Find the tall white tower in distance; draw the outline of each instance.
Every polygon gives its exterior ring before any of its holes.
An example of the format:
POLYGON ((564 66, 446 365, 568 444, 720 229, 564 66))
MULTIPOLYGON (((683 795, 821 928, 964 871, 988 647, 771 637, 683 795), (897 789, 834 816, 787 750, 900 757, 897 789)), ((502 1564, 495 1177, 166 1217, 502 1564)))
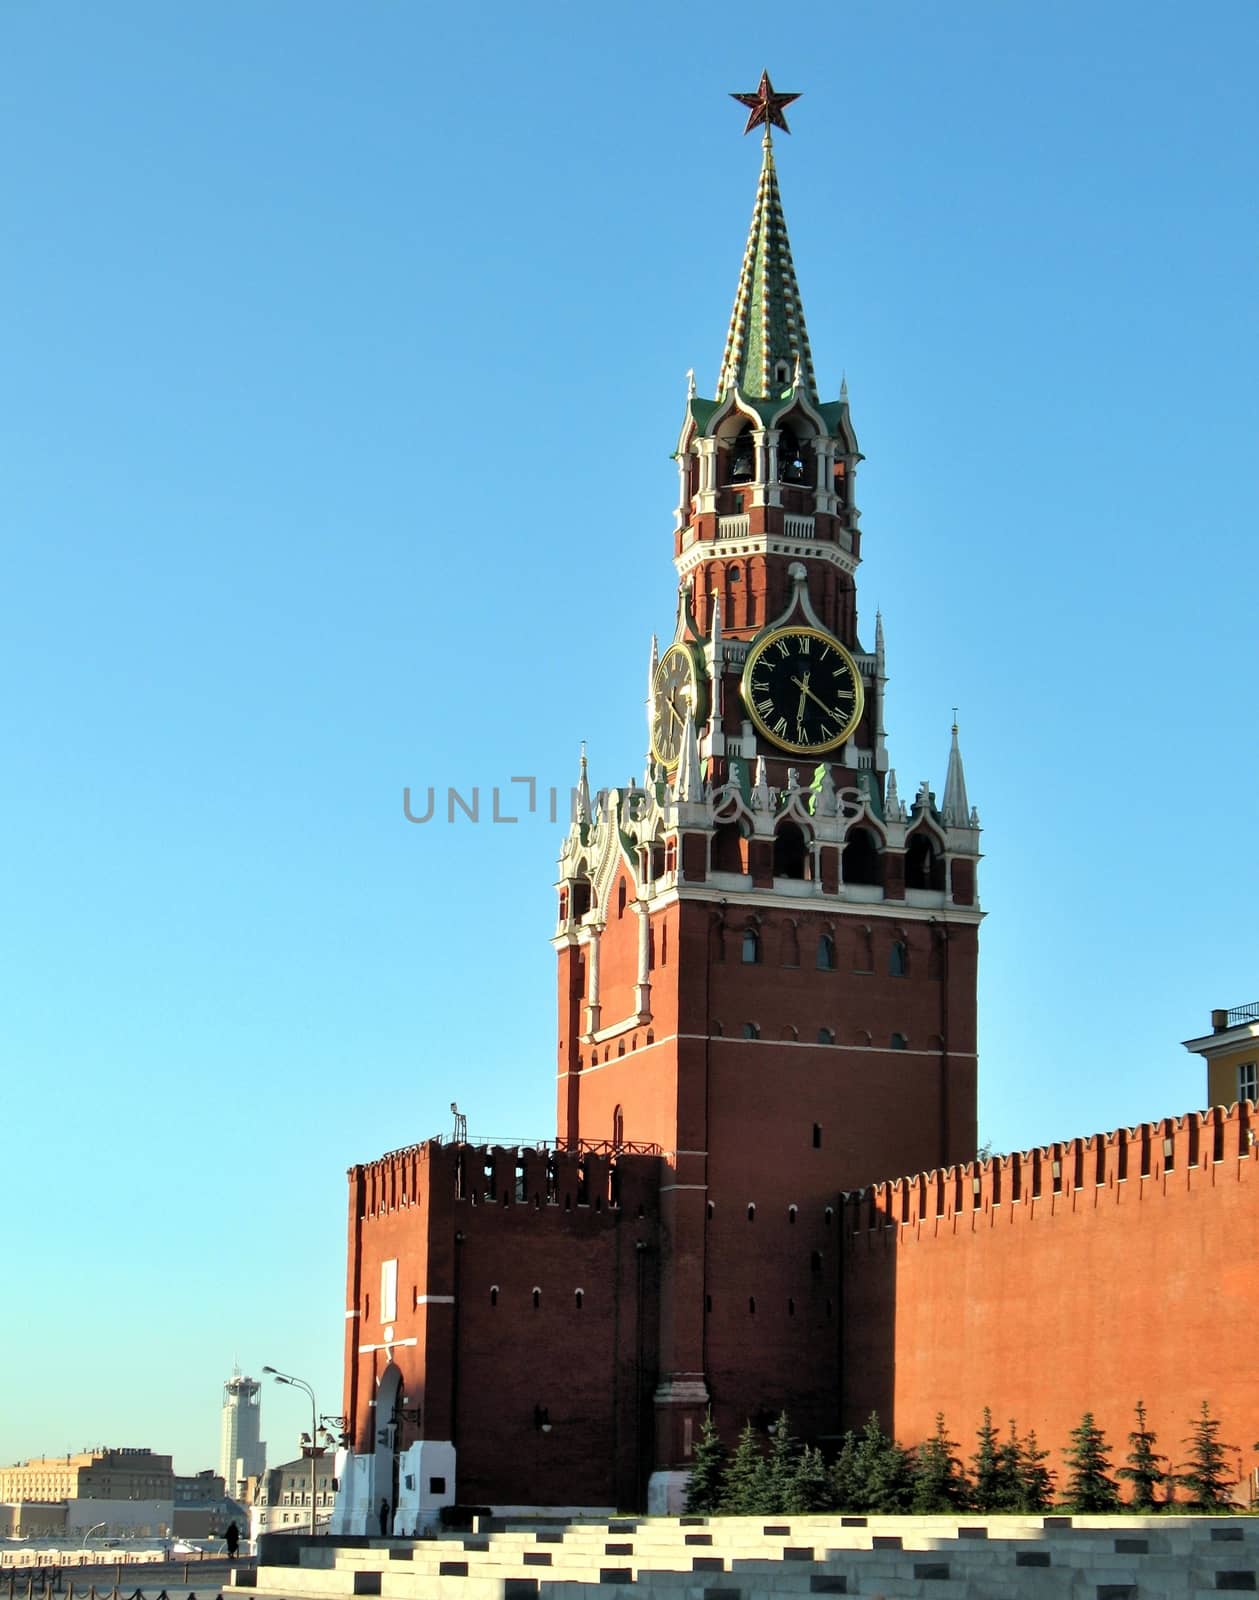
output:
POLYGON ((242 1374, 237 1366, 231 1378, 224 1383, 221 1417, 220 1473, 224 1480, 226 1494, 235 1499, 241 1496, 246 1478, 261 1476, 265 1469, 265 1442, 260 1440, 260 1382, 242 1374))

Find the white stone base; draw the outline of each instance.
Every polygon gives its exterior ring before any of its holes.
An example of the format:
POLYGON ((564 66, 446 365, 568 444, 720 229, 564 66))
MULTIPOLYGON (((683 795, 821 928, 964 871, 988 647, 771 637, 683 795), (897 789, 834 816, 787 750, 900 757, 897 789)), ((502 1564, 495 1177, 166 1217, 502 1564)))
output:
POLYGON ((399 1495, 392 1531, 395 1535, 415 1537, 435 1530, 440 1524, 440 1507, 455 1504, 456 1473, 456 1453, 453 1444, 447 1441, 421 1440, 409 1447, 399 1459, 399 1495))
MULTIPOLYGON (((398 1500, 389 1534, 414 1537, 439 1527, 441 1507, 456 1503, 456 1451, 449 1441, 419 1440, 401 1454, 398 1464, 398 1500), (440 1481, 441 1487, 434 1488, 434 1480, 440 1481)), ((366 1455, 348 1454, 338 1464, 338 1491, 330 1529, 333 1535, 379 1535, 379 1503, 392 1492, 392 1462, 386 1451, 377 1451, 366 1455)))
POLYGON ((686 1490, 690 1475, 689 1470, 654 1471, 648 1481, 647 1505, 648 1515, 677 1516, 685 1512, 686 1490))

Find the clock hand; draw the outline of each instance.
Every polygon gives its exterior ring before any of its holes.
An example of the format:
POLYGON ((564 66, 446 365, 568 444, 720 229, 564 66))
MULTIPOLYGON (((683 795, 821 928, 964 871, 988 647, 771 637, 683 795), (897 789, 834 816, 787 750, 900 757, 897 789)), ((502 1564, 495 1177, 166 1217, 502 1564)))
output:
POLYGON ((800 679, 792 677, 791 682, 802 690, 802 703, 805 695, 813 700, 830 716, 835 716, 840 713, 830 707, 813 691, 808 686, 807 680, 808 674, 806 674, 806 681, 802 683, 800 679))
MULTIPOLYGON (((809 693, 808 685, 810 673, 806 671, 802 682, 798 685, 801 691, 797 715, 797 725, 802 724, 805 708, 806 697, 809 693)), ((798 682, 794 678, 792 682, 798 682)))

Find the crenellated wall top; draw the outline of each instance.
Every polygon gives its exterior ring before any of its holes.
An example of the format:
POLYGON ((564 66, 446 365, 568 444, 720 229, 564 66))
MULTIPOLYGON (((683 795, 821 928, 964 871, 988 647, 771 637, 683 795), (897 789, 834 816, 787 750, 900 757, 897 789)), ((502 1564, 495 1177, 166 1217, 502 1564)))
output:
POLYGON ((1257 1111, 1250 1101, 1242 1101, 1049 1144, 885 1181, 842 1195, 844 1226, 850 1232, 953 1217, 1004 1203, 1014 1204, 1132 1181, 1148 1180, 1252 1156, 1257 1111))

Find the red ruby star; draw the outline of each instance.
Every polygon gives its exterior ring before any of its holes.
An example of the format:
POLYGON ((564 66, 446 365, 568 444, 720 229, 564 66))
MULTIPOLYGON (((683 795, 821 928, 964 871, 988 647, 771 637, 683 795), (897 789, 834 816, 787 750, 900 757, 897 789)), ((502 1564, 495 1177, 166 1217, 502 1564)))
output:
POLYGON ((730 96, 749 109, 749 116, 744 130, 745 134, 760 124, 776 126, 789 133, 790 131, 782 110, 801 96, 797 93, 780 94, 774 91, 767 71, 763 71, 758 90, 751 93, 734 93, 730 96))

